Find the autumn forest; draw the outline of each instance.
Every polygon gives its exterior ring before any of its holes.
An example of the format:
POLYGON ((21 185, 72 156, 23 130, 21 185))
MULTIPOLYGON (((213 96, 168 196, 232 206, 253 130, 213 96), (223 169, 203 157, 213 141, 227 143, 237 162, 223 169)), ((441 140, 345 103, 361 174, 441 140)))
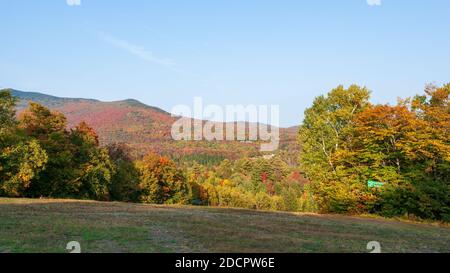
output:
MULTIPOLYGON (((157 109, 153 117, 153 126, 142 135, 124 138, 107 136, 124 136, 123 129, 101 127, 106 123, 90 118, 78 118, 75 125, 66 104, 61 109, 45 103, 21 99, 11 90, 0 90, 0 197, 67 198, 159 204, 187 204, 201 206, 232 207, 261 210, 350 214, 375 214, 388 217, 450 221, 450 109, 449 104, 450 84, 442 86, 427 85, 423 93, 414 97, 399 99, 396 105, 380 105, 370 103, 370 89, 354 85, 347 88, 340 86, 317 98, 305 112, 304 119, 298 128, 282 130, 282 145, 276 153, 270 155, 258 153, 254 144, 226 143, 178 143, 169 141, 165 132, 172 119, 157 109), (160 137, 146 139, 152 132, 160 137)), ((135 107, 138 102, 132 101, 129 107, 135 107)))

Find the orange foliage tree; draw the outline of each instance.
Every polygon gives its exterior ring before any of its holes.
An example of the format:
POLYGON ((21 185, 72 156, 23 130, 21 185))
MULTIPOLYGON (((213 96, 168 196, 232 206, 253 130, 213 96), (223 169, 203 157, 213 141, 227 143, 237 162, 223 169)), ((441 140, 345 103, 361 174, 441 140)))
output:
POLYGON ((141 201, 146 203, 169 204, 173 204, 186 203, 189 198, 189 189, 183 172, 179 169, 173 161, 165 157, 162 157, 154 153, 149 153, 142 161, 137 163, 140 174, 141 201))

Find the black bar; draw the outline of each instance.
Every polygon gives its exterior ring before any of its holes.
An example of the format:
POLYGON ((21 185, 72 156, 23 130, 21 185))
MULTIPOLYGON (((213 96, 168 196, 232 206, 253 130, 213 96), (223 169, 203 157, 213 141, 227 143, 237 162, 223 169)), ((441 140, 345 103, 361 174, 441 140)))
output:
POLYGON ((385 272, 397 269, 403 272, 410 269, 416 269, 425 266, 429 272, 434 268, 447 268, 449 255, 445 254, 0 254, 0 264, 4 269, 8 265, 15 267, 34 269, 40 268, 57 272, 63 272, 67 269, 78 272, 85 272, 94 270, 100 272, 122 269, 123 272, 140 272, 144 273, 157 272, 253 272, 307 272, 318 272, 326 270, 332 272, 339 270, 345 270, 345 272, 385 272), (207 260, 208 266, 204 266, 207 260))

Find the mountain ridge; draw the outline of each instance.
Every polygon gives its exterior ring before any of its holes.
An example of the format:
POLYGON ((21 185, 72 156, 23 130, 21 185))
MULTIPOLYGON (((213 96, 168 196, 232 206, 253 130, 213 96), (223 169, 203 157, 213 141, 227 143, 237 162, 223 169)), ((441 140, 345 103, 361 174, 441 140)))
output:
MULTIPOLYGON (((11 90, 11 94, 16 97, 20 98, 22 102, 28 101, 45 102, 45 100, 52 100, 60 102, 69 101, 82 101, 102 103, 127 103, 141 106, 151 108, 164 113, 171 114, 166 111, 158 107, 148 105, 138 100, 130 98, 114 101, 105 101, 94 99, 76 97, 78 98, 65 97, 61 97, 33 91, 23 91, 15 89, 5 89, 7 90, 11 90)), ((43 105, 47 107, 51 107, 51 105, 45 105, 43 102, 43 105)))
MULTIPOLYGON (((30 100, 39 103, 53 110, 63 113, 67 118, 69 128, 73 128, 82 121, 86 122, 97 131, 102 146, 114 143, 127 143, 134 152, 135 157, 139 157, 150 151, 173 157, 187 157, 200 160, 211 160, 236 159, 245 156, 251 157, 260 155, 258 142, 224 141, 174 141, 171 136, 171 125, 180 117, 174 117, 169 113, 157 107, 147 105, 135 99, 127 99, 118 101, 106 102, 94 99, 57 97, 38 92, 31 92, 9 89, 13 95, 20 100, 17 106, 18 114, 26 109, 30 100)), ((286 150, 299 149, 296 145, 296 135, 297 127, 280 128, 281 148, 286 150)))

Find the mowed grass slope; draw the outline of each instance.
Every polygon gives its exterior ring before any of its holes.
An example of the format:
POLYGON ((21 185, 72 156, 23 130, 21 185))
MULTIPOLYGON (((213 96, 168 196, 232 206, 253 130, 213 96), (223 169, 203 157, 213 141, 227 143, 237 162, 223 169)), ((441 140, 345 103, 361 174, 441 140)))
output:
POLYGON ((391 220, 329 215, 313 215, 216 208, 181 206, 161 206, 136 204, 59 200, 0 199, 0 252, 68 252, 65 248, 68 241, 79 241, 83 252, 278 252, 368 252, 366 246, 369 241, 380 241, 383 252, 450 252, 450 228, 416 223, 407 223, 391 220))

